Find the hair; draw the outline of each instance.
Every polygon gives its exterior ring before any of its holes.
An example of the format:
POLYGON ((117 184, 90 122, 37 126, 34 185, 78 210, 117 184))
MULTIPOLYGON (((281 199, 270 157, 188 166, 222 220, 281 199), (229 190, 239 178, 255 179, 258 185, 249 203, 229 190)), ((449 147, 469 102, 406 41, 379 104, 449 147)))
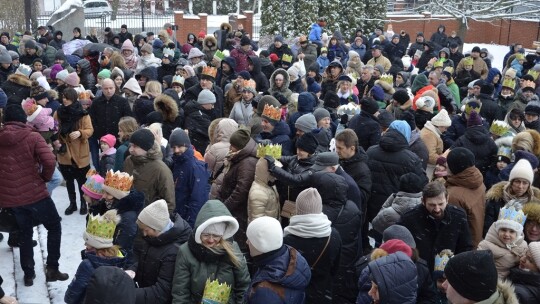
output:
POLYGON ((151 123, 147 128, 153 133, 155 137, 155 141, 160 145, 161 145, 161 139, 163 138, 162 125, 161 123, 151 123))
POLYGON ((162 86, 160 82, 152 80, 152 81, 147 82, 145 86, 145 90, 143 94, 149 97, 155 98, 156 97, 162 93, 162 86))
POLYGON ((348 148, 353 147, 358 148, 359 142, 358 138, 356 134, 353 130, 349 129, 346 129, 336 135, 335 140, 343 142, 346 147, 348 148))
POLYGON ((122 77, 122 83, 120 87, 123 87, 124 83, 125 85, 125 80, 123 76, 117 71, 115 71, 111 73, 110 79, 114 81, 118 76, 122 77))
POLYGON ((119 54, 116 52, 115 52, 111 55, 110 60, 110 70, 114 69, 114 67, 117 67, 121 69, 127 69, 124 58, 119 54))
POLYGON ((341 80, 337 82, 337 91, 340 91, 341 89, 341 85, 345 83, 350 83, 349 90, 349 91, 352 95, 353 91, 353 87, 351 83, 347 81, 343 80, 341 80))
POLYGON ((374 67, 370 65, 365 65, 360 69, 364 70, 368 70, 371 73, 373 73, 374 69, 374 67))
POLYGON ((116 257, 120 251, 120 247, 118 245, 114 245, 111 247, 99 249, 95 249, 95 252, 97 256, 104 257, 116 257))
POLYGON ((132 134, 139 129, 139 126, 135 118, 134 118, 130 116, 125 116, 121 118, 120 119, 118 125, 118 129, 125 133, 123 137, 119 140, 122 142, 129 140, 132 134))
POLYGON ((80 35, 81 33, 81 29, 78 27, 74 27, 73 30, 74 33, 75 31, 79 33, 80 35))
POLYGON ((239 256, 241 253, 236 252, 232 245, 232 243, 228 241, 223 238, 222 237, 217 245, 217 246, 211 248, 209 247, 205 247, 215 253, 219 253, 221 250, 225 251, 228 256, 230 261, 235 267, 239 268, 241 264, 241 262, 239 256))
POLYGON ((63 92, 63 97, 64 99, 68 99, 74 103, 78 101, 78 94, 76 90, 72 88, 66 88, 63 92))
POLYGON ((439 195, 444 193, 446 197, 447 191, 445 185, 438 181, 434 181, 429 183, 424 187, 422 192, 424 201, 427 198, 431 198, 439 196, 439 195))

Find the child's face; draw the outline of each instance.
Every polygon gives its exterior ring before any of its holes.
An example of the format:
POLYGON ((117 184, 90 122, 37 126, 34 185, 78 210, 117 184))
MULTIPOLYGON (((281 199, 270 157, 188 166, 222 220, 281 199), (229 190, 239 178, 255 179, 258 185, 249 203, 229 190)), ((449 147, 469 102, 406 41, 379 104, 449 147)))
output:
POLYGON ((42 67, 42 63, 40 62, 35 62, 34 65, 34 70, 37 71, 41 71, 43 66, 42 67))
POLYGON ((100 143, 100 147, 102 151, 103 152, 107 151, 110 148, 108 144, 102 141, 100 143))
POLYGON ((328 57, 327 56, 327 53, 321 53, 321 55, 320 56, 324 58, 328 57))
POLYGON ((90 103, 88 102, 81 102, 82 107, 84 110, 88 110, 89 106, 90 108, 90 103))
POLYGON ((504 169, 508 164, 506 162, 502 161, 498 161, 497 164, 497 169, 500 170, 504 169))
POLYGON ((312 78, 316 77, 316 73, 313 71, 308 71, 308 77, 312 77, 312 78))
POLYGON ((511 229, 507 228, 500 228, 498 231, 498 236, 499 240, 505 244, 510 244, 514 243, 517 238, 517 232, 511 229))
POLYGON ((465 65, 464 68, 466 71, 471 71, 473 67, 472 65, 465 65))

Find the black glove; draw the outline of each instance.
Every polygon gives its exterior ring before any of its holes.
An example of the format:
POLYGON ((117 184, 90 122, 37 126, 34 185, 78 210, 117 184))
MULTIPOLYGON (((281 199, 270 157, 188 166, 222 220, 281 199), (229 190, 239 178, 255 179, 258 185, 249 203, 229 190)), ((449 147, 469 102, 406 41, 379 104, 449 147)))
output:
POLYGON ((340 124, 345 125, 347 124, 349 119, 348 114, 343 114, 342 116, 341 114, 340 123, 340 124))
POLYGON ((275 160, 272 156, 268 156, 268 155, 263 158, 268 162, 268 168, 270 172, 275 166, 275 160))

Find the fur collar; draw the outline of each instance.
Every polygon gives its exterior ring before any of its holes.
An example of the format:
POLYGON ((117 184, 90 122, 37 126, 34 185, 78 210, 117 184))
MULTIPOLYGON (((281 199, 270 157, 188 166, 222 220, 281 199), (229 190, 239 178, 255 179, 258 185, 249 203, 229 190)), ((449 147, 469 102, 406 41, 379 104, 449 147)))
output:
POLYGON ((23 75, 17 74, 15 74, 15 73, 8 76, 8 81, 10 81, 14 83, 22 86, 31 87, 32 81, 23 75))
POLYGON ((515 290, 510 280, 503 281, 499 280, 497 284, 497 291, 489 298, 483 301, 477 302, 477 304, 509 304, 520 303, 516 295, 515 290))
MULTIPOLYGON (((506 181, 502 181, 496 184, 495 184, 490 188, 486 194, 486 200, 502 200, 503 198, 503 193, 505 186, 510 182, 506 181)), ((540 202, 540 189, 537 188, 531 185, 531 188, 533 196, 533 201, 540 202)))
POLYGON ((161 94, 154 99, 154 109, 162 114, 164 120, 170 122, 174 122, 179 112, 178 106, 172 97, 165 94, 161 94))

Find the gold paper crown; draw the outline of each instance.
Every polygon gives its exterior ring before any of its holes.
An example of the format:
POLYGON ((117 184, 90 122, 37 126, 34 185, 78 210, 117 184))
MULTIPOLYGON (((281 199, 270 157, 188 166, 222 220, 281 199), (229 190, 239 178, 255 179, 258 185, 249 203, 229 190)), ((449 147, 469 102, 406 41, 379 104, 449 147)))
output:
POLYGON ((98 237, 104 239, 113 239, 114 234, 117 224, 120 219, 117 213, 116 209, 111 209, 104 214, 95 216, 91 215, 89 216, 89 220, 86 229, 87 233, 94 237, 98 237))
POLYGON ((448 67, 445 67, 443 71, 447 72, 451 74, 455 73, 454 72, 454 68, 450 66, 446 66, 448 67))
POLYGON ((498 136, 502 136, 508 132, 510 128, 510 126, 504 121, 498 120, 494 120, 490 128, 490 132, 498 136))
POLYGON ((105 182, 104 184, 109 187, 122 191, 127 192, 129 192, 132 186, 133 182, 133 177, 131 176, 127 173, 118 171, 114 172, 111 170, 109 170, 106 175, 105 182))
POLYGON ((380 80, 392 85, 393 85, 393 76, 390 74, 385 73, 381 75, 380 80))
POLYGON ((259 158, 262 158, 266 156, 271 156, 275 159, 280 159, 282 155, 282 146, 278 144, 271 144, 267 145, 259 144, 258 143, 256 156, 259 158))
POLYGON ((97 169, 92 168, 91 169, 90 168, 86 174, 86 176, 87 178, 93 176, 93 175, 97 175, 99 173, 95 170, 97 169))
POLYGON ((243 87, 246 88, 251 88, 255 90, 256 88, 256 84, 254 80, 250 79, 251 80, 244 80, 243 83, 243 87))
POLYGON ((435 62, 433 65, 434 68, 441 67, 441 69, 444 65, 443 61, 441 61, 440 59, 436 61, 435 62))
POLYGON ((540 72, 533 70, 529 70, 527 74, 533 76, 534 80, 537 80, 540 73, 540 72))
POLYGON ((516 82, 514 79, 504 79, 502 83, 502 86, 511 89, 513 91, 515 90, 516 82))
POLYGON ((281 113, 280 109, 271 105, 266 104, 263 111, 262 116, 263 116, 272 120, 279 121, 281 118, 281 113))
POLYGON ((292 55, 284 54, 283 53, 282 60, 284 62, 286 62, 291 63, 293 58, 293 56, 292 55))
POLYGON ((215 78, 217 74, 217 69, 213 67, 208 66, 204 66, 206 67, 203 67, 202 74, 203 75, 209 76, 215 78))
POLYGON ((207 279, 205 286, 201 304, 228 304, 231 292, 231 287, 226 283, 219 283, 218 279, 211 281, 207 279))
POLYGON ((462 60, 464 60, 464 64, 465 66, 469 65, 473 65, 474 60, 473 59, 472 57, 466 57, 462 60))
POLYGON ((446 249, 439 252, 441 253, 436 255, 435 260, 434 271, 439 271, 443 272, 448 262, 453 255, 452 251, 448 249, 446 249))
POLYGON ((86 91, 83 91, 78 94, 78 99, 81 100, 91 100, 91 98, 90 93, 86 91))

